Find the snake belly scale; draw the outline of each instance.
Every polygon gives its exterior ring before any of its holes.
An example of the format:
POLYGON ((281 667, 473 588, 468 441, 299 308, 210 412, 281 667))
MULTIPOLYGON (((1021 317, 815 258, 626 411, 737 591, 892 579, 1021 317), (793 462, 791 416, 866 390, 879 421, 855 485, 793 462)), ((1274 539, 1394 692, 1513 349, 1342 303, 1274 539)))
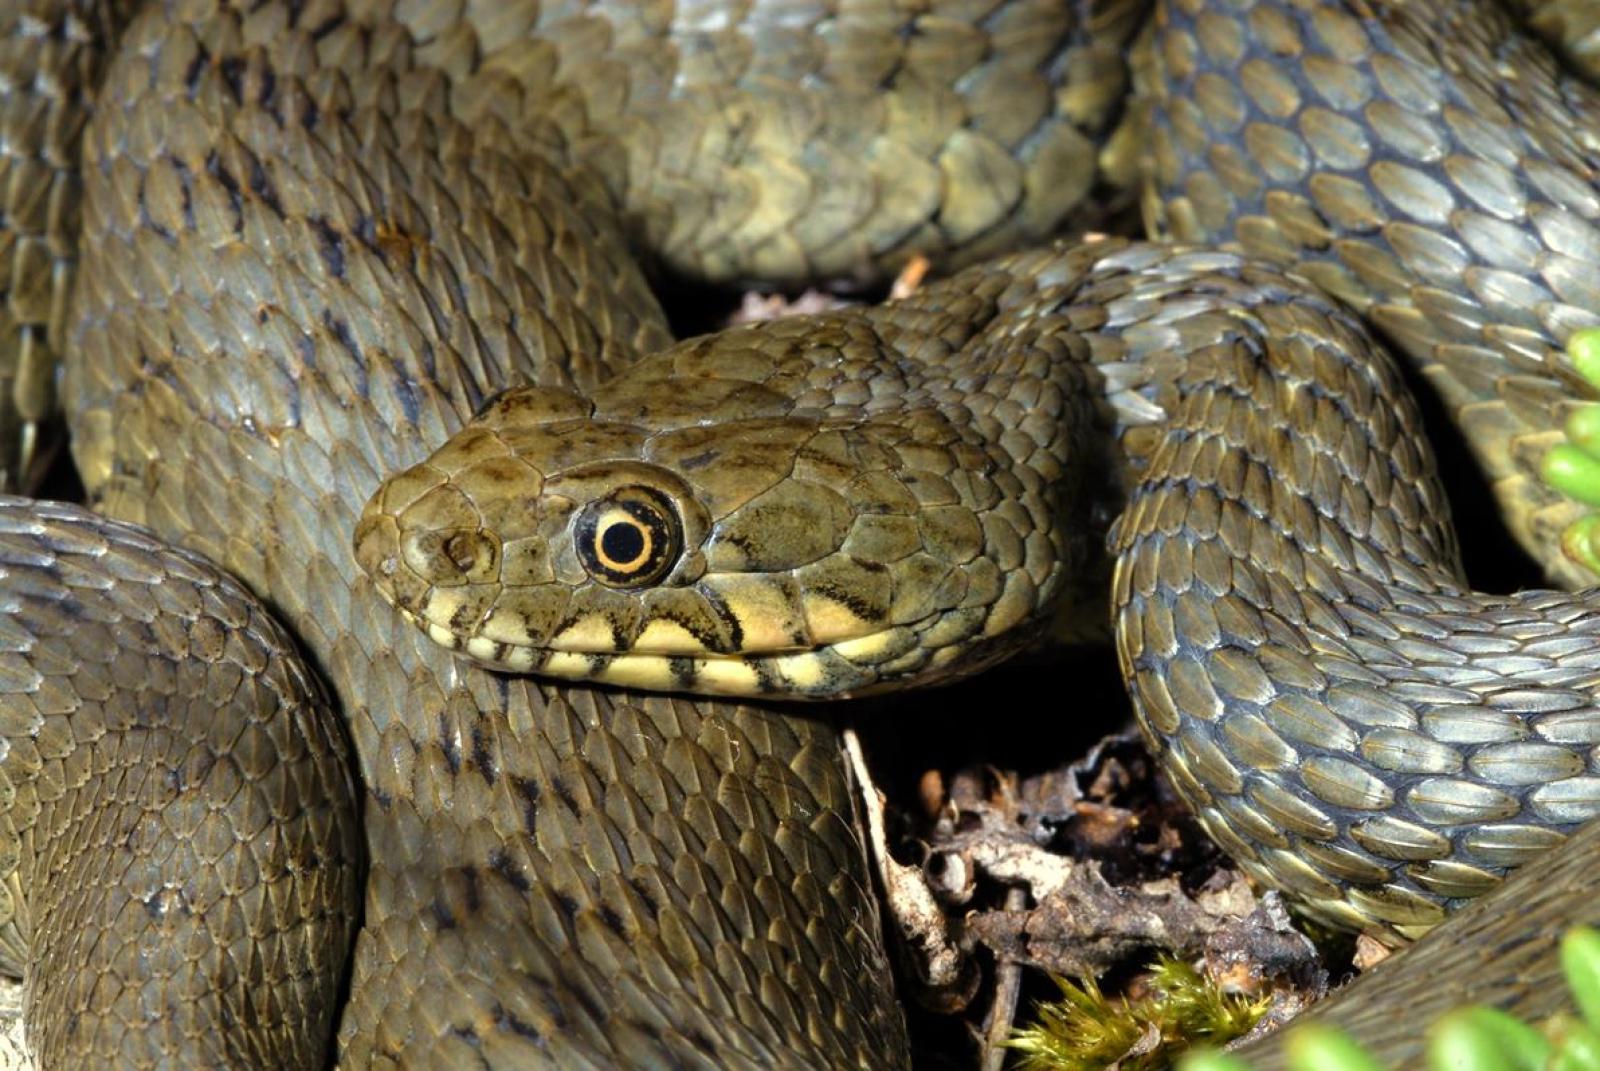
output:
MULTIPOLYGON (((919 249, 971 257, 1054 231, 1095 176, 1082 162, 1121 111, 1121 51, 1142 6, 1009 3, 911 14, 824 4, 740 8, 731 16, 642 4, 611 24, 583 5, 391 2, 44 4, 13 5, 8 107, 18 279, 45 263, 72 302, 13 284, 7 312, 21 416, 42 346, 62 352, 75 458, 96 507, 186 548, 172 553, 94 517, 8 504, 4 586, 89 597, 137 572, 246 596, 192 555, 224 567, 282 618, 312 668, 280 666, 288 641, 242 604, 134 608, 252 710, 247 679, 306 708, 287 737, 198 738, 196 763, 217 775, 153 782, 137 805, 218 808, 191 839, 217 879, 162 875, 135 896, 92 850, 14 863, 9 963, 31 973, 31 1032, 45 1062, 206 1063, 214 1040, 266 1062, 360 1066, 884 1066, 905 1047, 830 723, 776 708, 542 682, 468 667, 384 604, 350 549, 362 506, 386 474, 410 470, 505 387, 538 384, 487 409, 458 460, 480 483, 413 519, 451 529, 410 545, 409 561, 450 560, 458 597, 401 606, 489 620, 494 594, 458 583, 480 571, 608 581, 566 628, 563 608, 516 612, 515 639, 567 636, 562 665, 602 668, 642 636, 655 663, 622 683, 745 691, 819 680, 848 690, 927 677, 1005 653, 1010 628, 1062 595, 1092 542, 1094 480, 1060 482, 1069 437, 1025 416, 1099 413, 1131 458, 1117 595, 1136 696, 1192 801, 1246 863, 1334 917, 1414 932, 1587 818, 1593 687, 1581 599, 1548 593, 1485 602, 1464 589, 1413 408, 1353 317, 1255 256, 1317 268, 1284 234, 1345 258, 1321 279, 1440 369, 1466 344, 1417 320, 1479 328, 1471 392, 1446 401, 1491 412, 1487 458, 1514 482, 1528 467, 1519 435, 1545 435, 1550 415, 1519 400, 1570 395, 1556 355, 1585 304, 1566 266, 1583 244, 1583 143, 1519 133, 1544 155, 1519 172, 1546 290, 1486 290, 1532 301, 1534 321, 1473 318, 1437 294, 1438 246, 1417 283, 1413 221, 1365 214, 1350 237, 1320 236, 1272 189, 1218 196, 1201 175, 1240 179, 1225 159, 1188 160, 1206 121, 1288 188, 1310 180, 1283 164, 1284 80, 1246 63, 1252 121, 1207 82, 1151 116, 1168 222, 1185 237, 1237 238, 1252 255, 1117 244, 1047 250, 975 268, 902 304, 826 318, 816 345, 778 326, 673 348, 624 237, 643 238, 672 266, 714 278, 873 270, 919 249), (199 918, 192 958, 168 971, 122 966, 109 938, 72 983, 42 981, 73 945, 33 915, 54 900, 31 883, 38 870, 169 923, 199 918), (490 542, 460 512, 522 443, 486 421, 572 419, 533 466, 591 542, 539 556, 532 529, 490 542), (790 572, 855 538, 826 581, 865 560, 894 581, 868 597, 810 599, 800 583, 727 581, 702 605, 678 598, 674 631, 624 616, 635 578, 679 587, 771 562, 790 572), (640 469, 697 461, 682 435, 670 460, 650 436, 704 405, 716 381, 753 435, 739 465, 641 487, 640 469), (911 403, 1002 428, 992 449, 931 418, 912 436, 811 439, 800 465, 782 428, 880 418, 911 403), (757 507, 752 482, 787 449, 815 486, 865 463, 844 506, 875 505, 871 529, 812 491, 757 507), (769 673, 709 668, 764 643, 785 658, 820 641, 837 657, 769 673), (314 844, 263 825, 235 773, 279 785, 272 803, 320 834, 314 844), (692 502, 706 507, 700 529, 745 525, 692 569, 692 502), (204 984, 221 966, 262 994, 249 1012, 204 984), (344 733, 359 786, 359 848, 340 775, 344 733), (762 520, 801 515, 814 530, 761 543, 762 520), (871 465, 911 459, 920 475, 894 490, 871 465), (349 976, 311 977, 349 939, 349 976), (195 1027, 166 1033, 149 1025, 182 1004, 195 1027), (610 391, 609 432, 593 434, 594 392, 610 391), (136 992, 140 1015, 107 1015, 119 992, 136 992), (892 370, 875 380, 850 363, 869 356, 892 370), (887 616, 902 630, 886 641, 864 630, 887 616), (990 487, 959 476, 1012 468, 990 487), (103 582, 79 558, 112 563, 103 582)), ((1393 34, 1328 3, 1164 4, 1150 24, 1142 76, 1183 82, 1199 57, 1294 56, 1294 32, 1372 64, 1386 102, 1428 109, 1383 72, 1431 44, 1410 4, 1382 8, 1393 34)), ((43 755, 29 799, 98 799, 114 781, 86 743, 105 722, 65 691, 13 736, 6 763, 43 755)), ((1420 121, 1354 93, 1346 103, 1390 155, 1350 161, 1399 212, 1439 206, 1429 166, 1456 175, 1420 121), (1408 147, 1422 155, 1404 174, 1377 166, 1408 147)), ((1585 107, 1585 92, 1494 16, 1458 6, 1468 67, 1502 35, 1530 72, 1486 129, 1546 97, 1585 107)), ((9 639, 44 668, 7 668, 0 685, 26 695, 90 662, 19 634, 9 639)), ((121 909, 104 930, 141 948, 162 930, 121 909)), ((399 563, 369 516, 365 560, 399 563)), ((1558 511, 1523 479, 1510 501, 1558 511)), ((1462 189, 1500 193, 1479 164, 1462 189)))

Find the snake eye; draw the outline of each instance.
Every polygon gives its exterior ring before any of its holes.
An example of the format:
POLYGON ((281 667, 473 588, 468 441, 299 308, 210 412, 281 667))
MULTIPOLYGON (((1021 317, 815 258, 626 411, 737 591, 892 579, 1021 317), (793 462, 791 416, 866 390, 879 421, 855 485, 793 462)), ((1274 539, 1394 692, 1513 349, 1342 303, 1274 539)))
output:
POLYGON ((575 547, 581 564, 595 580, 610 587, 629 588, 651 584, 669 571, 678 558, 682 545, 681 524, 670 499, 653 489, 627 486, 583 507, 575 522, 575 547))

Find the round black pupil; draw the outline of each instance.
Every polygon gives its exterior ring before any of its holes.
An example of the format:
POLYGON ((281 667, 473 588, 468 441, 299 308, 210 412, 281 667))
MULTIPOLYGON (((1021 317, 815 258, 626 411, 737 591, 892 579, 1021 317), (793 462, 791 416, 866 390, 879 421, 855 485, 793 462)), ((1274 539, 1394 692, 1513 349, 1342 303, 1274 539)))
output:
POLYGON ((636 524, 628 522, 617 522, 608 526, 601 535, 601 546, 606 558, 612 562, 622 565, 633 563, 640 557, 645 548, 644 534, 636 524))

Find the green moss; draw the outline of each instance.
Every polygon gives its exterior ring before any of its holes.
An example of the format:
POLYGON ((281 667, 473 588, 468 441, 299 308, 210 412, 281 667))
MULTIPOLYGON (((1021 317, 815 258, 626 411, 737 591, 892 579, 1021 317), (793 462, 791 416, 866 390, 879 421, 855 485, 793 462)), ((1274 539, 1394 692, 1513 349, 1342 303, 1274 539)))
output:
POLYGON ((1226 994, 1193 967, 1176 959, 1162 958, 1151 969, 1150 996, 1134 1000, 1106 997, 1092 979, 1079 984, 1055 977, 1062 999, 1037 1005, 1035 1022, 1017 1031, 1009 1045, 1022 1054, 1018 1066, 1025 1071, 1097 1071, 1114 1066, 1120 1071, 1159 1071, 1170 1066, 1175 1056, 1193 1043, 1223 1044, 1246 1033, 1264 1012, 1268 1002, 1226 994))

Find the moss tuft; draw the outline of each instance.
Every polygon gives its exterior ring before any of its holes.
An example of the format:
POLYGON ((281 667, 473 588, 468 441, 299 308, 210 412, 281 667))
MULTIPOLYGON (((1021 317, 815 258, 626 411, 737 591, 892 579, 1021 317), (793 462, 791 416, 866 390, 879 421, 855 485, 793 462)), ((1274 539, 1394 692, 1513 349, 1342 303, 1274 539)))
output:
POLYGON ((1079 985, 1058 977, 1052 978, 1061 991, 1061 1000, 1037 1004, 1035 1022, 1018 1030, 1008 1045, 1021 1052, 1020 1071, 1102 1071, 1113 1066, 1119 1071, 1159 1071, 1169 1066, 1179 1053, 1194 1044, 1221 1045, 1248 1032, 1265 1010, 1268 1002, 1228 994, 1190 965, 1165 956, 1151 968, 1148 997, 1133 999, 1106 997, 1092 978, 1079 985))

